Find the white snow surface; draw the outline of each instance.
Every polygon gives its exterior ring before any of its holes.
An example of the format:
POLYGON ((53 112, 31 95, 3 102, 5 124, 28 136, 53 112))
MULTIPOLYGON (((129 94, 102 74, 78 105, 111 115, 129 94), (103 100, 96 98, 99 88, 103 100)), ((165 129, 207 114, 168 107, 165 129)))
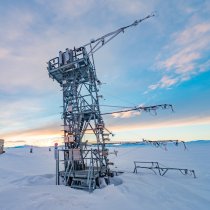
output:
POLYGON ((126 171, 123 175, 116 176, 111 180, 111 184, 101 189, 97 189, 91 193, 61 185, 55 186, 55 163, 53 151, 48 151, 48 148, 34 148, 31 155, 28 147, 20 148, 8 148, 4 154, 0 156, 0 210, 81 210, 85 209, 98 210, 161 210, 210 210, 210 142, 195 142, 187 144, 188 150, 184 150, 182 146, 177 147, 173 145, 169 146, 167 151, 149 145, 145 146, 110 147, 109 151, 118 150, 118 156, 110 155, 110 159, 115 162, 114 169, 126 171), (184 176, 178 171, 169 171, 165 176, 155 175, 151 170, 141 170, 136 174, 133 173, 134 167, 133 161, 157 161, 165 166, 194 169, 197 177, 195 180, 192 176, 184 176))

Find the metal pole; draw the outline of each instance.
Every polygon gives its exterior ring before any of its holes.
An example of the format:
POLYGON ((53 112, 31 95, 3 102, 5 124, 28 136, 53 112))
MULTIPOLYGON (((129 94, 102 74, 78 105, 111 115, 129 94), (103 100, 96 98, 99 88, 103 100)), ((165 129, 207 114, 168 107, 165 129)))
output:
POLYGON ((54 157, 56 161, 56 185, 59 185, 59 154, 58 145, 59 144, 55 143, 54 150, 54 157))
POLYGON ((58 177, 59 179, 58 174, 58 166, 59 162, 60 161, 56 160, 56 185, 59 185, 59 182, 58 177))

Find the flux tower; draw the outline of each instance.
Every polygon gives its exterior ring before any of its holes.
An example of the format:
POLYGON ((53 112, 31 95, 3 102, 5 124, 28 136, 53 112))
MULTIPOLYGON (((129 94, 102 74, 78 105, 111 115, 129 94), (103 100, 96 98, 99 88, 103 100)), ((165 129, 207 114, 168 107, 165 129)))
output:
MULTIPOLYGON (((63 92, 63 111, 62 115, 64 126, 64 137, 65 149, 58 150, 58 155, 62 152, 63 161, 63 167, 61 170, 60 162, 61 160, 60 155, 57 162, 57 185, 62 180, 63 183, 72 187, 79 188, 86 188, 92 191, 99 183, 99 178, 104 177, 108 184, 109 178, 112 174, 109 167, 108 151, 105 146, 109 138, 112 133, 105 128, 105 124, 102 117, 103 113, 101 113, 99 102, 100 95, 98 87, 101 83, 97 76, 94 61, 94 53, 112 39, 128 28, 134 26, 147 19, 155 15, 151 14, 142 19, 136 21, 130 25, 126 26, 107 34, 84 45, 80 47, 71 49, 67 48, 64 52, 60 51, 58 56, 48 61, 48 72, 50 77, 58 82, 62 88, 63 92), (89 134, 95 137, 96 146, 88 149, 84 139, 84 134, 89 134)), ((170 105, 165 104, 164 106, 160 105, 151 107, 135 107, 135 110, 143 110, 148 111, 156 109, 159 106, 165 108, 170 105)), ((108 115, 112 113, 104 113, 108 115)))

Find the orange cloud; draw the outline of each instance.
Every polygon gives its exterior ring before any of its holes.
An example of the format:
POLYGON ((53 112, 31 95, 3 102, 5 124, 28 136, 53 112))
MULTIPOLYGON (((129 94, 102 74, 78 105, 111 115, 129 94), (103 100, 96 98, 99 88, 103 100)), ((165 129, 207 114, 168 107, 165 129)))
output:
POLYGON ((127 125, 112 125, 108 128, 111 130, 120 131, 128 131, 144 129, 155 129, 171 127, 180 127, 198 125, 203 125, 210 124, 210 116, 208 116, 206 117, 201 118, 195 117, 186 118, 182 119, 179 119, 154 123, 147 123, 143 122, 135 123, 130 123, 127 125))
MULTIPOLYGON (((42 128, 31 130, 29 130, 24 132, 8 133, 10 134, 4 136, 6 146, 11 146, 15 145, 26 144, 40 146, 45 146, 54 145, 55 141, 62 145, 63 141, 62 136, 62 131, 59 131, 52 126, 53 127, 42 128)), ((154 123, 147 123, 143 122, 135 123, 130 123, 126 125, 117 124, 109 126, 109 130, 110 130, 114 132, 119 132, 147 130, 154 130, 162 128, 169 128, 190 126, 199 125, 210 125, 210 116, 206 116, 208 117, 197 118, 199 117, 192 117, 183 119, 179 119, 154 123)), ((124 138, 128 138, 129 140, 129 136, 124 136, 124 138)))
POLYGON ((30 144, 34 145, 41 146, 53 145, 55 141, 61 143, 62 141, 62 131, 55 125, 51 125, 41 128, 39 128, 27 130, 17 131, 13 132, 9 132, 5 134, 0 138, 4 138, 6 146, 9 146, 22 144, 24 144, 20 142, 24 140, 25 144, 30 144))

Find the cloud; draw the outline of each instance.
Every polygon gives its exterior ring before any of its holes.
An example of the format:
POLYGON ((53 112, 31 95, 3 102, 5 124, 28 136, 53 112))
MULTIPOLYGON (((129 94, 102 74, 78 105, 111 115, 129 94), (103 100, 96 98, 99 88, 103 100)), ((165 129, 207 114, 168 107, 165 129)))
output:
MULTIPOLYGON (((159 2, 154 0, 146 2, 142 0, 109 0, 105 1, 89 0, 63 0, 59 1, 53 0, 36 0, 29 3, 18 4, 8 7, 2 4, 5 8, 0 18, 0 27, 4 29, 0 31, 1 40, 0 49, 0 64, 1 68, 0 87, 1 109, 0 114, 1 134, 10 139, 26 139, 35 141, 39 138, 44 140, 50 138, 57 138, 60 129, 59 125, 53 125, 53 122, 59 122, 61 116, 53 114, 60 111, 56 103, 62 104, 62 99, 59 85, 48 77, 48 73, 46 67, 46 62, 50 59, 57 56, 58 50, 63 50, 67 47, 80 46, 90 40, 115 29, 124 24, 150 13, 159 2), (49 125, 48 129, 44 125, 49 125)), ((207 49, 209 43, 207 37, 209 30, 208 22, 204 23, 191 25, 183 30, 175 33, 171 37, 171 42, 166 45, 162 50, 156 64, 157 69, 163 73, 161 80, 148 87, 152 90, 159 88, 170 88, 179 83, 189 79, 196 74, 209 70, 210 61, 205 61, 201 64, 196 63, 202 58, 203 53, 203 49, 207 49), (193 30, 190 31, 191 26, 193 30)), ((112 43, 110 49, 108 45, 96 54, 96 60, 97 72, 101 79, 107 78, 106 80, 111 84, 107 92, 115 92, 116 96, 126 97, 134 92, 140 93, 139 87, 144 85, 140 81, 134 83, 131 77, 140 77, 135 74, 138 70, 133 69, 133 65, 135 58, 145 58, 140 55, 135 46, 127 47, 128 42, 135 36, 131 37, 125 38, 125 43, 120 40, 112 43), (132 59, 127 59, 131 51, 135 57, 131 56, 132 59)), ((112 115, 112 121, 123 121, 122 118, 131 118, 131 123, 142 113, 136 112, 128 112, 112 115)), ((145 34, 141 32, 140 36, 146 41, 145 34)), ((137 98, 135 94, 129 98, 137 98)), ((157 33, 155 37, 161 35, 157 33)))
POLYGON ((5 139, 5 146, 12 146, 21 145, 28 144, 26 145, 45 146, 54 145, 55 141, 62 145, 63 141, 62 134, 63 134, 62 129, 59 123, 51 120, 47 121, 43 119, 42 121, 35 126, 29 127, 24 127, 24 129, 18 129, 6 132, 7 133, 1 133, 1 138, 5 139))
POLYGON ((11 8, 0 17, 0 27, 5 29, 0 31, 1 40, 4 46, 0 46, 0 62, 1 68, 0 87, 0 91, 9 92, 17 90, 19 88, 24 88, 41 91, 54 87, 58 88, 48 77, 47 67, 46 62, 50 59, 57 56, 58 51, 66 49, 68 47, 80 46, 88 41, 97 34, 101 33, 101 28, 92 24, 87 24, 87 19, 82 17, 90 10, 94 9, 93 1, 81 0, 83 1, 66 1, 68 0, 57 1, 39 0, 43 5, 50 4, 47 11, 50 15, 51 25, 43 13, 44 9, 40 7, 40 15, 32 8, 11 8), (74 21, 65 20, 67 25, 63 24, 66 17, 72 17, 74 21), (82 21, 78 22, 74 20, 75 16, 79 18, 80 16, 82 21), (63 17, 55 18, 56 15, 60 15, 63 17))
MULTIPOLYGON (((17 140, 14 142, 21 144, 25 144, 27 142, 23 140, 17 140)), ((5 141, 8 143, 13 143, 13 141, 5 141)))
POLYGON ((0 31, 1 41, 0 52, 1 78, 0 76, 0 91, 7 92, 14 91, 21 87, 26 87, 26 85, 28 90, 32 87, 38 87, 43 79, 38 79, 40 71, 43 67, 42 66, 43 60, 42 62, 41 56, 43 56, 41 48, 35 51, 39 45, 35 40, 37 40, 37 32, 34 31, 34 28, 37 23, 39 18, 35 12, 31 9, 24 7, 20 8, 11 6, 5 10, 0 17, 0 27, 5 29, 0 31), (33 81, 37 79, 36 83, 33 81), (34 49, 31 51, 29 50, 34 49))
POLYGON ((33 11, 29 11, 29 10, 25 8, 21 8, 9 7, 11 8, 7 8, 2 14, 0 18, 1 22, 1 27, 5 29, 3 30, 1 30, 0 33, 1 39, 3 39, 5 43, 6 44, 10 44, 8 43, 13 42, 19 40, 23 38, 25 39, 26 38, 28 29, 32 26, 35 20, 35 17, 33 11))
MULTIPOLYGON (((19 87, 40 91, 48 88, 56 87, 49 78, 46 69, 46 62, 50 59, 57 56, 58 51, 70 47, 79 46, 89 41, 92 37, 96 38, 114 29, 115 28, 111 18, 116 15, 112 12, 112 8, 120 13, 123 9, 122 15, 127 18, 127 14, 133 12, 137 14, 139 10, 142 10, 149 5, 136 0, 131 1, 117 1, 99 2, 95 0, 79 0, 81 1, 65 0, 58 1, 52 0, 36 0, 37 6, 40 10, 39 13, 29 5, 24 7, 11 7, 3 13, 0 19, 0 27, 5 29, 0 31, 1 40, 5 47, 0 47, 0 63, 3 73, 1 78, 0 76, 0 91, 8 92, 17 90, 19 87), (107 17, 95 14, 96 7, 103 10, 107 17), (79 22, 74 20, 78 18, 79 22), (91 18, 93 21, 89 22, 91 18), (46 7, 42 6, 49 5, 46 7), (96 20, 101 19, 101 21, 96 20)), ((112 57, 112 51, 109 51, 109 56, 112 57)), ((106 55, 103 53, 103 60, 106 55)), ((115 22, 119 22, 118 18, 115 22)), ((106 52, 104 48, 102 52, 106 52)))
POLYGON ((190 80, 192 77, 209 70, 209 61, 205 60, 208 53, 210 49, 210 24, 207 22, 198 23, 187 27, 183 31, 177 32, 171 35, 170 43, 164 47, 161 53, 157 57, 157 61, 154 67, 163 73, 163 75, 159 82, 153 84, 148 87, 149 90, 154 90, 160 88, 166 88, 174 86, 174 85, 182 83, 183 81, 190 80))
POLYGON ((133 1, 127 0, 110 0, 106 1, 107 5, 110 9, 111 10, 116 13, 123 15, 139 15, 143 13, 144 14, 149 12, 150 13, 154 10, 156 3, 155 1, 151 1, 148 3, 144 1, 140 0, 131 0, 133 1))
POLYGON ((59 137, 52 137, 46 138, 46 137, 42 139, 37 139, 29 138, 26 140, 19 140, 15 139, 10 141, 6 140, 5 143, 5 147, 10 147, 26 145, 38 146, 47 147, 52 146, 56 143, 60 144, 58 145, 63 145, 63 139, 59 137))
POLYGON ((101 13, 109 11, 109 13, 116 14, 124 16, 131 15, 138 15, 142 13, 144 14, 149 12, 149 13, 153 11, 155 6, 158 2, 154 0, 152 0, 148 3, 142 0, 108 0, 104 1, 90 0, 80 0, 76 1, 72 0, 62 0, 58 1, 52 0, 37 0, 36 2, 42 5, 48 5, 49 10, 55 15, 57 19, 65 18, 69 19, 73 18, 77 18, 86 16, 92 12, 96 12, 99 8, 101 13))
POLYGON ((178 79, 176 78, 171 78, 168 76, 163 76, 159 82, 157 84, 151 85, 149 87, 150 90, 154 90, 158 88, 168 88, 172 86, 177 83, 178 79))
POLYGON ((190 116, 192 117, 188 117, 180 119, 174 119, 161 121, 155 122, 145 122, 147 121, 141 122, 130 122, 129 124, 123 125, 115 123, 114 125, 110 125, 109 128, 111 130, 114 132, 119 131, 126 131, 139 130, 139 131, 142 129, 158 129, 162 128, 179 127, 189 126, 200 125, 209 125, 210 123, 210 116, 204 116, 200 117, 194 116, 190 116))
POLYGON ((206 62, 201 65, 200 66, 199 70, 201 73, 207 71, 209 71, 210 69, 210 60, 207 60, 206 62))
POLYGON ((114 113, 111 115, 115 118, 129 118, 141 115, 141 112, 137 111, 129 111, 129 112, 115 113, 114 113))
POLYGON ((6 140, 4 146, 7 147, 18 146, 27 144, 26 143, 26 141, 22 140, 18 140, 12 141, 6 140))
POLYGON ((93 8, 94 4, 96 4, 96 1, 94 0, 80 0, 76 1, 72 0, 62 0, 58 1, 52 0, 37 0, 37 2, 43 5, 48 5, 48 9, 49 7, 50 9, 58 19, 63 18, 76 18, 80 17, 84 15, 93 8))
POLYGON ((10 53, 8 49, 4 48, 0 48, 0 60, 6 58, 9 54, 10 53))
POLYGON ((32 99, 30 101, 27 99, 21 99, 23 100, 5 101, 1 101, 0 104, 1 109, 0 114, 0 123, 1 127, 9 128, 8 126, 9 124, 12 128, 23 123, 21 123, 26 117, 29 118, 34 114, 36 114, 42 111, 44 109, 43 108, 38 100, 32 99), (19 120, 19 124, 18 122, 19 120))
POLYGON ((49 123, 44 125, 39 125, 35 127, 31 128, 26 128, 26 126, 24 130, 22 130, 10 131, 6 133, 3 134, 2 137, 3 138, 7 141, 17 141, 18 139, 22 139, 23 141, 34 140, 32 141, 38 140, 40 139, 45 141, 46 140, 56 138, 61 138, 62 132, 61 133, 61 128, 58 124, 58 123, 51 122, 47 122, 49 123))
POLYGON ((195 52, 191 52, 192 49, 188 50, 185 49, 175 54, 169 58, 163 61, 159 62, 158 66, 160 67, 158 68, 165 69, 166 71, 175 70, 176 74, 189 73, 194 69, 194 65, 193 62, 201 57, 200 53, 195 52))
POLYGON ((200 23, 185 29, 185 30, 176 34, 175 35, 176 39, 175 41, 180 45, 189 44, 189 43, 193 44, 196 43, 196 45, 192 45, 194 49, 195 47, 193 46, 198 46, 195 48, 199 48, 204 46, 203 45, 207 40, 206 40, 209 36, 210 28, 210 23, 206 22, 208 23, 203 22, 205 23, 200 23), (199 40, 202 42, 198 43, 197 43, 195 42, 199 40), (205 40, 202 39, 203 37, 205 40))

